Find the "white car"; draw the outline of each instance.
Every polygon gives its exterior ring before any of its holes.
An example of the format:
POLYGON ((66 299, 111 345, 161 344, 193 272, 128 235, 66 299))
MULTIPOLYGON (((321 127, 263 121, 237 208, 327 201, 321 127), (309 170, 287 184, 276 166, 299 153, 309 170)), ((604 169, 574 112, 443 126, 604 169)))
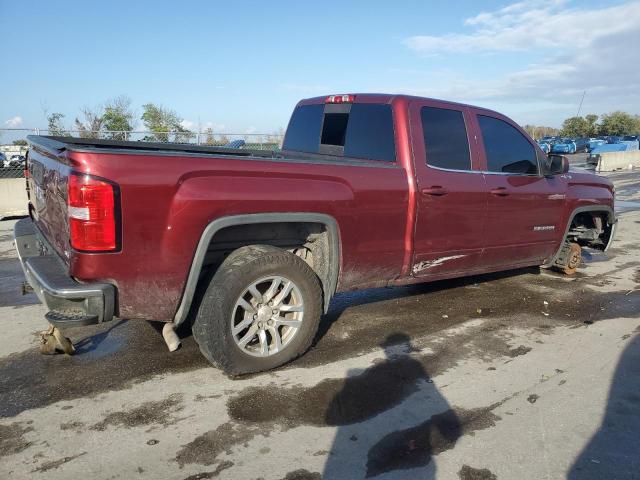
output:
POLYGON ((11 156, 9 161, 8 162, 8 166, 12 168, 16 168, 23 167, 26 163, 26 157, 22 155, 17 155, 17 154, 11 156))

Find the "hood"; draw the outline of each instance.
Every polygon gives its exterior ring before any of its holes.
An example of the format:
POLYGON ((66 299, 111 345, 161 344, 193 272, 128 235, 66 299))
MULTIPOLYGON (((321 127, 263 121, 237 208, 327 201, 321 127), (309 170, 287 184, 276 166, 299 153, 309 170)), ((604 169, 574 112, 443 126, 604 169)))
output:
POLYGON ((570 167, 568 174, 570 176, 569 185, 586 185, 606 188, 613 193, 614 189, 613 182, 608 178, 596 174, 586 170, 574 167, 570 167))

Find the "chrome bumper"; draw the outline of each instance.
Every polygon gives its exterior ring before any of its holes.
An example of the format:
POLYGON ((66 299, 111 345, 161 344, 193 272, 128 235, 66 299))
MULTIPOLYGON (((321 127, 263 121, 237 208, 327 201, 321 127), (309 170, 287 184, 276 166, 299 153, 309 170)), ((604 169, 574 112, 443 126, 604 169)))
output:
POLYGON ((38 233, 37 228, 29 217, 17 222, 14 228, 14 238, 18 255, 27 281, 31 286, 42 303, 51 310, 45 317, 56 326, 71 325, 88 325, 111 320, 114 316, 115 294, 115 289, 113 285, 104 283, 80 283, 70 277, 66 267, 53 250, 38 233), (41 255, 42 245, 46 246, 47 254, 41 255))

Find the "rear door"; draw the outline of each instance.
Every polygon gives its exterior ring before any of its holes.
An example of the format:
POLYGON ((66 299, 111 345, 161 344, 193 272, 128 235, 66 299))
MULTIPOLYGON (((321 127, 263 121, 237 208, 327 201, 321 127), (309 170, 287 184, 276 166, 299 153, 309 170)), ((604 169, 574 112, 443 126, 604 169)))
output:
POLYGON ((487 198, 485 180, 479 168, 475 143, 469 124, 469 113, 466 107, 421 99, 412 101, 410 105, 410 118, 417 189, 417 204, 412 275, 422 277, 438 277, 470 271, 478 267, 482 250, 487 198))
POLYGON ((557 177, 547 178, 542 174, 540 160, 542 153, 523 131, 508 119, 498 114, 481 110, 470 109, 478 132, 478 143, 488 192, 487 217, 485 236, 485 246, 481 261, 483 267, 490 269, 540 262, 552 253, 556 242, 565 196, 565 182, 557 177))

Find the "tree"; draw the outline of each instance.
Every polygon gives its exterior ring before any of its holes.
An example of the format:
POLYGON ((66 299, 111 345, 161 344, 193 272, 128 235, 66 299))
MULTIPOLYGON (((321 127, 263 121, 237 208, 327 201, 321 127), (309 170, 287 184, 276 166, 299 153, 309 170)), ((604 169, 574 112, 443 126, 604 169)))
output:
POLYGON ((74 124, 79 132, 79 136, 83 138, 100 138, 102 128, 104 123, 103 114, 103 110, 101 106, 99 106, 92 109, 85 107, 81 110, 84 116, 84 122, 81 121, 76 117, 74 124))
POLYGON ((583 137, 588 136, 589 129, 589 125, 586 119, 580 116, 576 116, 565 119, 563 123, 560 134, 567 137, 583 137))
POLYGON ((637 131, 638 126, 637 119, 625 112, 620 111, 616 111, 609 114, 602 115, 599 131, 601 135, 611 135, 615 136, 622 135, 628 135, 637 131))
POLYGON ((163 142, 168 142, 171 134, 173 137, 173 141, 179 142, 186 141, 194 135, 190 130, 184 128, 181 124, 183 119, 174 111, 152 103, 149 103, 142 106, 144 111, 141 118, 147 130, 153 132, 152 137, 145 137, 145 139, 163 142))
POLYGON ((205 131, 205 138, 204 143, 207 145, 215 145, 216 143, 215 136, 212 128, 208 127, 205 131))
MULTIPOLYGON (((553 136, 558 135, 558 129, 552 127, 544 126, 539 126, 527 124, 522 127, 531 137, 535 139, 539 139, 545 136, 553 136)), ((284 135, 284 130, 281 128, 279 132, 280 135, 284 135)))
POLYGON ((111 100, 107 101, 103 117, 105 130, 112 132, 107 134, 112 140, 126 140, 128 132, 132 132, 133 128, 132 123, 134 115, 131 109, 131 99, 122 95, 111 100))
POLYGON ((62 120, 65 116, 64 114, 56 112, 47 115, 48 129, 48 134, 55 136, 70 136, 62 124, 62 120))
POLYGON ((11 143, 16 146, 28 146, 28 142, 27 141, 23 139, 18 139, 20 140, 15 140, 11 143))
POLYGON ((589 137, 595 137, 598 133, 598 128, 597 121, 599 117, 595 114, 586 114, 585 118, 587 125, 588 131, 586 136, 589 137))

